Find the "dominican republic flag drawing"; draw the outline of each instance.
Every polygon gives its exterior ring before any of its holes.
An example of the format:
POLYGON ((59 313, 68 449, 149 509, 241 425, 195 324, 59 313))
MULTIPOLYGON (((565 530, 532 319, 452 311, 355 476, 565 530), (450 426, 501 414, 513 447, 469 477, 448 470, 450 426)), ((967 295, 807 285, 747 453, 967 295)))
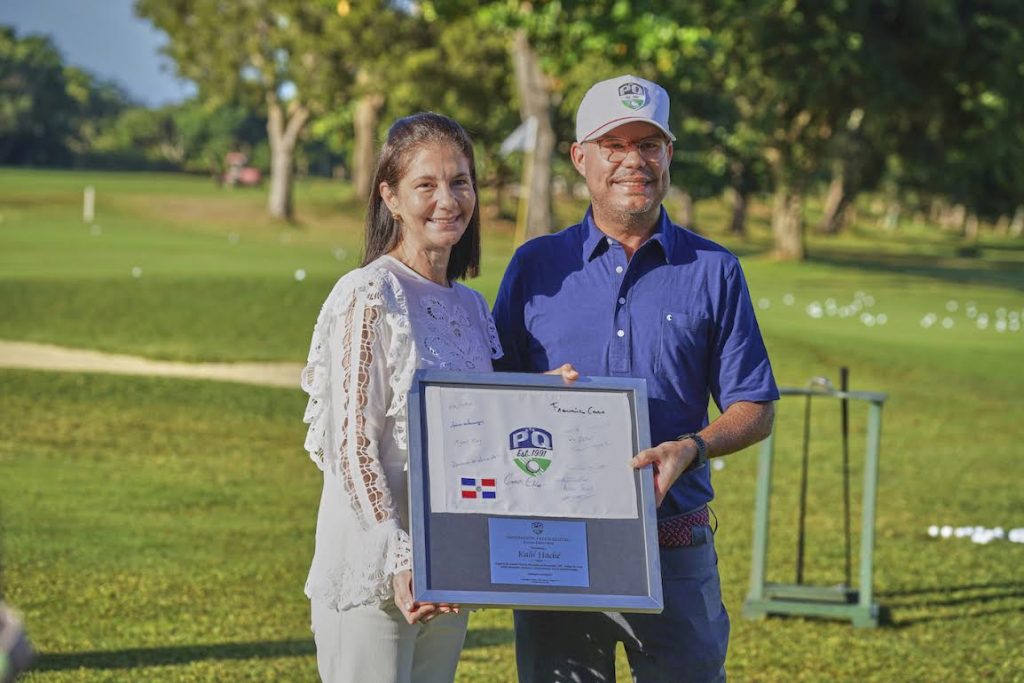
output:
POLYGON ((475 499, 479 498, 488 499, 496 499, 496 480, 492 478, 461 477, 461 498, 466 499, 475 499))

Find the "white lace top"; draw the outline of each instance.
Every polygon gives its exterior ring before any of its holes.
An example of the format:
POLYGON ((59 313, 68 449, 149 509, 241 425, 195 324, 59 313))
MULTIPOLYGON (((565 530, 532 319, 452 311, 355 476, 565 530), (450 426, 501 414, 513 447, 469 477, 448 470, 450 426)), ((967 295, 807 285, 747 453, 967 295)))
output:
POLYGON ((326 299, 314 329, 307 363, 302 376, 302 388, 310 395, 304 419, 310 425, 304 446, 324 476, 316 534, 316 547, 306 586, 306 595, 339 610, 363 604, 383 604, 393 598, 392 575, 410 567, 411 546, 408 531, 406 397, 415 368, 430 368, 482 372, 492 371, 491 359, 501 357, 500 345, 486 302, 480 294, 456 282, 449 288, 432 282, 390 256, 385 256, 342 277, 326 299))

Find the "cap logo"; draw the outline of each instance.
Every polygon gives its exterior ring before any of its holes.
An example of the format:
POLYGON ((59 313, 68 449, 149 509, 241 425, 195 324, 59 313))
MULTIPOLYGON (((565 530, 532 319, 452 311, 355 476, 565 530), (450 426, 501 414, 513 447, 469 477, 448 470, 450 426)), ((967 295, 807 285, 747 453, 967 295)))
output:
POLYGON ((646 105, 649 100, 646 88, 638 83, 632 82, 622 84, 618 89, 618 94, 623 105, 632 110, 638 110, 646 105))

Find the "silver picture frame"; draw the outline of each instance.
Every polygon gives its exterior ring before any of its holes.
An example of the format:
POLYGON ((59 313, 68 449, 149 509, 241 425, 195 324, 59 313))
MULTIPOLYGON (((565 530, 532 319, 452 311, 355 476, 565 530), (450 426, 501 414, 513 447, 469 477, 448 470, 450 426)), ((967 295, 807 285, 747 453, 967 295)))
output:
POLYGON ((635 378, 584 377, 570 384, 557 375, 515 373, 470 373, 435 370, 418 370, 408 395, 409 506, 413 556, 413 594, 416 601, 453 603, 469 607, 488 607, 657 613, 663 608, 655 497, 651 466, 633 470, 615 486, 630 487, 634 490, 598 491, 602 496, 635 495, 636 516, 628 520, 566 516, 560 517, 510 514, 438 512, 431 499, 429 458, 444 455, 430 451, 437 448, 437 438, 431 439, 431 431, 445 428, 434 415, 430 420, 426 392, 431 386, 454 390, 471 402, 474 391, 497 389, 520 402, 562 391, 576 398, 587 392, 612 392, 628 399, 631 452, 601 453, 600 457, 628 459, 651 444, 646 381, 635 378), (552 585, 519 578, 509 583, 493 580, 499 563, 494 555, 507 552, 504 540, 492 543, 496 529, 517 528, 517 524, 538 534, 547 529, 570 529, 571 543, 585 566, 586 583, 567 581, 552 585))

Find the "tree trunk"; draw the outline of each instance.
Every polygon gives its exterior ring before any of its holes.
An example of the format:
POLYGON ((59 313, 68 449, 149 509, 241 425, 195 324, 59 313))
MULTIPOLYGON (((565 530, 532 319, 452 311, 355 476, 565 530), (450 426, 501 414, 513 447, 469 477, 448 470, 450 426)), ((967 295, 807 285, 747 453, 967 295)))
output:
POLYGON ((680 206, 681 212, 679 218, 679 224, 693 231, 696 220, 695 213, 695 203, 691 194, 684 190, 679 193, 680 206))
POLYGON ((833 177, 826 195, 822 218, 817 227, 816 231, 821 234, 832 235, 838 234, 845 224, 845 214, 851 198, 846 191, 844 174, 840 170, 833 177))
POLYGON ((929 204, 929 222, 933 225, 939 225, 941 226, 945 212, 946 205, 944 200, 940 198, 933 198, 929 204))
POLYGON ((802 220, 802 203, 800 194, 787 187, 779 187, 775 192, 773 200, 772 229, 776 257, 782 260, 793 261, 801 261, 806 257, 802 220))
POLYGON ((375 138, 379 117, 379 113, 385 102, 384 96, 378 93, 368 93, 359 98, 355 108, 354 117, 354 145, 352 173, 357 196, 364 201, 368 199, 371 193, 374 172, 376 152, 375 138))
POLYGON ((298 137, 309 118, 309 110, 300 104, 293 102, 287 115, 283 106, 274 93, 269 93, 267 97, 268 105, 268 116, 267 127, 271 157, 271 166, 270 189, 268 200, 268 210, 271 216, 276 219, 291 221, 293 217, 292 191, 294 178, 294 152, 298 137))
POLYGON ((979 220, 976 214, 972 212, 967 217, 964 223, 963 236, 965 240, 971 243, 976 243, 979 236, 979 220))
POLYGON ((888 203, 883 221, 883 226, 885 230, 890 231, 896 230, 898 228, 901 211, 901 204, 897 201, 893 200, 888 203))
POLYGON ((1012 237, 1021 237, 1024 232, 1024 205, 1019 205, 1016 209, 1014 216, 1009 227, 1009 232, 1012 237))
POLYGON ((747 196, 737 188, 732 187, 727 189, 728 200, 732 208, 729 232, 738 236, 745 236, 746 232, 747 196))
POLYGON ((942 227, 948 230, 953 230, 962 232, 966 216, 966 207, 962 204, 957 204, 950 207, 947 206, 943 213, 942 227))
POLYGON ((539 59, 530 45, 523 31, 518 31, 513 38, 511 49, 522 120, 526 121, 532 116, 537 121, 535 142, 532 152, 527 154, 523 170, 527 204, 524 234, 518 236, 524 240, 549 233, 553 227, 551 204, 551 164, 556 141, 551 122, 551 89, 549 80, 540 67, 539 59))

